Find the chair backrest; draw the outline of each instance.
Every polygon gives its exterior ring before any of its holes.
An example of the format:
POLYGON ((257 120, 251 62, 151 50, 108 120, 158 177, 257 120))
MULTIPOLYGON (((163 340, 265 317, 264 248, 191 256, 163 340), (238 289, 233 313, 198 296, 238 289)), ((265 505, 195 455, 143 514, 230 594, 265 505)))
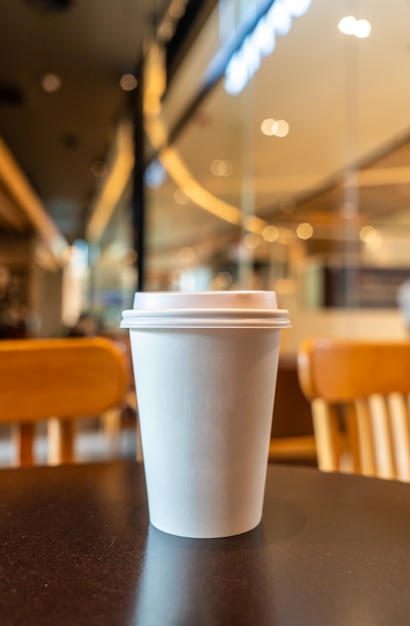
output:
POLYGON ((298 356, 298 371, 301 388, 311 403, 319 469, 326 471, 350 471, 365 475, 410 481, 410 422, 409 409, 410 379, 410 342, 346 341, 320 338, 306 340, 300 348, 298 356))
POLYGON ((124 402, 129 380, 129 373, 124 351, 112 341, 101 337, 84 338, 5 340, 0 342, 0 423, 11 423, 16 425, 17 465, 33 465, 33 442, 35 422, 53 417, 57 427, 58 450, 57 462, 69 462, 73 460, 74 426, 73 420, 80 417, 95 416, 124 402))

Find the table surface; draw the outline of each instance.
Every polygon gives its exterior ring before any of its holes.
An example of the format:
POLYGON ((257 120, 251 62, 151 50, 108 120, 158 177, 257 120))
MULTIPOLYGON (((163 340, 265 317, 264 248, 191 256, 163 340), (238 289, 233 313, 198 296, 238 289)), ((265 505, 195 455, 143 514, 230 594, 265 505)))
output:
POLYGON ((263 522, 253 531, 237 537, 207 540, 184 539, 165 534, 148 525, 143 467, 135 461, 0 471, 0 622, 1 626, 130 625, 146 626, 259 625, 302 626, 343 625, 402 626, 410 620, 410 485, 391 481, 322 473, 315 469, 279 466, 269 466, 263 522))

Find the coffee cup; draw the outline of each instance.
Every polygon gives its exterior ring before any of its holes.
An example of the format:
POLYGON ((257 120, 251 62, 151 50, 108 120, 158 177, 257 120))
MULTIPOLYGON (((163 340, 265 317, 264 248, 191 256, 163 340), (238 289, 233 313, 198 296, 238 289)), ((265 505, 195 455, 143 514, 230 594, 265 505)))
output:
POLYGON ((150 521, 156 528, 175 535, 199 538, 211 538, 235 535, 254 529, 261 521, 277 372, 281 330, 290 326, 288 312, 277 308, 276 293, 263 291, 237 291, 233 292, 139 292, 135 294, 134 309, 123 312, 121 327, 129 329, 133 366, 137 396, 150 521))

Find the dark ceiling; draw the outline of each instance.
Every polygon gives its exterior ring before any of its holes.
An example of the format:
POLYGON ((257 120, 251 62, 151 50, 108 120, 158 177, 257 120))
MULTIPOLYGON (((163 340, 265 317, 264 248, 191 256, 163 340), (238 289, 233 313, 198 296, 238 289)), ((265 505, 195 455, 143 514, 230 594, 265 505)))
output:
POLYGON ((51 217, 69 241, 84 234, 84 228, 89 216, 89 205, 99 179, 91 173, 92 163, 105 160, 118 121, 129 105, 130 95, 121 89, 119 79, 125 73, 134 73, 138 64, 143 36, 152 31, 153 23, 165 13, 170 0, 1 0, 0 5, 0 136, 12 153, 51 217), (46 93, 41 85, 42 76, 52 73, 61 77, 61 87, 53 93, 46 93))

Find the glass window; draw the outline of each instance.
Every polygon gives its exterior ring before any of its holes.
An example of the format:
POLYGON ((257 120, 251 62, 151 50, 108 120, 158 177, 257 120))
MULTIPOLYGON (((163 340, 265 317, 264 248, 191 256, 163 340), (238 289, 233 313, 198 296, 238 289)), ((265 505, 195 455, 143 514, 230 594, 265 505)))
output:
MULTIPOLYGON (((289 308, 296 318, 303 316, 305 329, 313 314, 312 333, 321 315, 332 315, 339 332, 376 332, 377 312, 383 311, 383 320, 391 319, 392 325, 383 329, 388 336, 404 333, 397 308, 397 290, 409 273, 408 239, 410 224, 409 101, 408 24, 410 5, 399 0, 386 3, 362 0, 352 15, 346 0, 285 1, 252 3, 219 1, 164 93, 159 94, 157 111, 146 116, 145 125, 156 164, 162 167, 160 179, 147 184, 148 241, 147 246, 147 289, 276 289, 280 303, 289 308), (366 321, 372 310, 374 326, 349 318, 350 311, 362 312, 366 321)), ((148 83, 156 74, 147 73, 148 83)))

